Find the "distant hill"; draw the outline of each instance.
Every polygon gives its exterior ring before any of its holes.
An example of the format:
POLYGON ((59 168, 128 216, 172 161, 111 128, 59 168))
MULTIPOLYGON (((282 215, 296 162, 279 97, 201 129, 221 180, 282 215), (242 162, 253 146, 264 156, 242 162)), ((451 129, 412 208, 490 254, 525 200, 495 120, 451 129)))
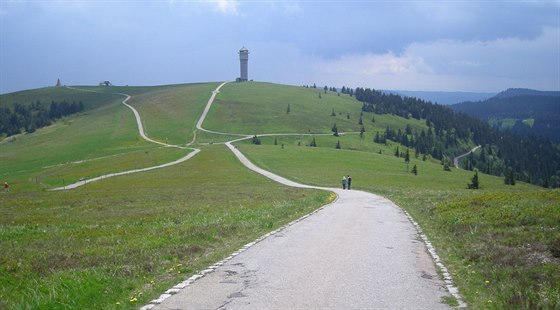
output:
POLYGON ((442 105, 449 105, 467 101, 479 101, 487 99, 492 97, 496 95, 496 93, 477 92, 449 92, 427 91, 415 91, 393 90, 382 90, 382 92, 390 94, 395 94, 400 95, 406 97, 413 97, 442 105))
MULTIPOLYGON (((519 88, 511 88, 499 93, 494 97, 501 98, 507 98, 525 96, 543 96, 556 97, 560 97, 560 91, 541 91, 529 89, 519 88)), ((464 100, 467 101, 476 101, 474 100, 464 100)))
POLYGON ((471 115, 483 120, 488 121, 491 125, 500 129, 510 129, 514 132, 522 134, 534 134, 540 136, 549 138, 558 143, 560 142, 560 92, 556 91, 541 91, 526 89, 508 89, 487 100, 475 102, 465 102, 449 106, 454 110, 471 115))

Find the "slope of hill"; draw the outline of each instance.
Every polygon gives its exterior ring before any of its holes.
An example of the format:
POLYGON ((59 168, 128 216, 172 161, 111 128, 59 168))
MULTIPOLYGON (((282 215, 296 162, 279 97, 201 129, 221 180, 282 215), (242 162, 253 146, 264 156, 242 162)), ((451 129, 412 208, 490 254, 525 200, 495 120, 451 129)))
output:
POLYGON ((471 115, 489 122, 493 126, 502 129, 510 129, 514 132, 526 135, 531 134, 549 138, 558 143, 560 142, 560 92, 546 92, 522 89, 509 89, 487 100, 478 102, 465 102, 449 106, 454 110, 471 115))
MULTIPOLYGON (((177 150, 149 145, 139 138, 133 114, 119 102, 122 98, 90 93, 102 103, 83 113, 61 119, 51 126, 0 142, 0 178, 13 184, 10 193, 0 195, 0 254, 0 308, 68 308, 137 309, 174 285, 260 236, 310 212, 334 198, 327 193, 284 187, 246 170, 225 147, 215 142, 239 138, 208 133, 194 133, 194 126, 216 83, 145 88, 120 88, 117 92, 134 94, 129 103, 138 109, 149 135, 155 139, 181 144, 192 139, 201 152, 190 160, 173 167, 99 181, 71 191, 51 192, 43 189, 60 185, 65 180, 152 165, 178 158, 177 150), (75 163, 86 158, 88 163, 75 163)), ((474 172, 452 168, 446 172, 440 160, 405 147, 415 133, 426 132, 426 141, 439 130, 451 139, 456 133, 426 124, 426 119, 392 113, 389 106, 379 107, 383 114, 362 110, 363 103, 348 95, 290 86, 249 82, 229 84, 222 88, 203 126, 214 131, 260 135, 261 145, 254 145, 248 140, 237 143, 239 149, 260 166, 297 181, 325 186, 338 186, 342 174, 352 174, 355 188, 385 195, 407 210, 421 225, 456 278, 469 306, 483 308, 491 302, 498 308, 552 308, 559 303, 559 279, 560 233, 556 228, 559 217, 558 190, 547 190, 522 182, 506 186, 502 177, 480 173, 480 190, 465 189, 474 172), (334 136, 331 131, 334 123, 344 135, 334 136), (384 141, 374 142, 378 132, 385 137, 384 141)), ((27 95, 29 99, 48 101, 56 97, 46 90, 27 95)), ((103 92, 111 92, 108 88, 88 87, 103 92)), ((438 123, 438 119, 431 116, 429 123, 438 123)))

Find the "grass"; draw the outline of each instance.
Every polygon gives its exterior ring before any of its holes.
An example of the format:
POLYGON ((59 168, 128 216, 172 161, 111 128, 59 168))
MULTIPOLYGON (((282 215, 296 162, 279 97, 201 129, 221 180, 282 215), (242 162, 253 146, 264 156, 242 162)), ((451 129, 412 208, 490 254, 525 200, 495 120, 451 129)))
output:
POLYGON ((38 183, 50 183, 54 180, 43 180, 43 176, 50 178, 56 175, 61 166, 70 162, 95 159, 119 154, 122 159, 134 153, 155 150, 156 146, 141 139, 138 134, 134 117, 129 109, 121 104, 122 98, 114 99, 98 108, 73 117, 66 118, 49 127, 43 128, 32 134, 25 134, 0 145, 0 179, 10 182, 13 191, 23 191, 36 190, 38 183))
MULTIPOLYGON (((318 97, 318 90, 292 86, 277 85, 266 83, 252 82, 248 83, 231 83, 224 86, 216 99, 205 123, 205 128, 211 130, 241 134, 274 133, 330 133, 335 122, 340 132, 358 132, 362 126, 358 124, 362 105, 353 98, 347 95, 337 96, 335 92, 322 93, 321 98, 318 97), (334 108, 336 116, 330 116, 334 108), (289 103, 290 113, 286 112, 289 103)), ((407 123, 404 119, 392 116, 375 116, 376 123, 371 122, 373 113, 364 113, 362 121, 367 131, 384 131, 387 126, 394 128, 398 126, 404 129, 407 123)), ((409 120, 413 127, 418 129, 427 128, 421 121, 409 120)))
POLYGON ((83 188, 65 192, 13 193, 0 196, 0 241, 0 308, 46 308, 50 309, 79 308, 107 309, 118 308, 135 308, 151 299, 191 274, 220 259, 257 237, 313 210, 327 202, 328 192, 287 188, 246 170, 223 145, 207 146, 199 155, 175 168, 167 168, 135 175, 129 175, 89 184, 83 188))
MULTIPOLYGON (((16 98, 18 102, 82 99, 89 109, 84 113, 64 119, 50 127, 0 142, 0 179, 12 181, 12 192, 0 196, 0 308, 61 308, 132 309, 144 304, 181 280, 215 262, 257 237, 317 208, 333 198, 326 192, 287 188, 249 171, 220 143, 236 138, 197 131, 195 146, 202 147, 202 152, 189 161, 176 166, 143 173, 116 177, 65 192, 46 192, 43 187, 58 186, 61 181, 154 165, 183 156, 187 151, 151 145, 140 138, 131 111, 120 103, 123 97, 110 94, 116 92, 132 94, 131 104, 140 111, 148 136, 177 145, 190 142, 196 121, 217 83, 145 87, 80 87, 98 92, 79 92, 63 88, 48 88, 0 96, 0 104, 8 104, 16 98)), ((416 130, 426 129, 424 122, 387 115, 363 114, 362 120, 366 133, 362 140, 358 135, 361 104, 349 96, 332 93, 318 95, 319 90, 263 83, 229 83, 223 87, 204 124, 207 129, 241 134, 296 133, 301 135, 261 137, 262 145, 256 146, 247 141, 238 142, 238 147, 257 165, 298 182, 323 186, 339 186, 342 175, 351 174, 354 188, 383 195, 408 211, 435 245, 471 308, 558 308, 560 303, 559 282, 559 191, 544 190, 521 182, 514 186, 504 186, 502 178, 479 174, 481 189, 476 191, 465 189, 474 173, 462 170, 443 171, 439 161, 412 157, 409 165, 393 155, 398 144, 381 145, 372 142, 376 131, 384 131, 387 126, 403 130, 408 123, 416 130), (341 132, 355 132, 335 137, 330 134, 334 122, 341 132), (315 137, 318 148, 306 147, 315 137), (409 172, 415 164, 419 170, 416 176, 409 172), (343 149, 334 149, 338 141, 343 149)))
POLYGON ((23 102, 40 100, 50 102, 49 98, 73 100, 81 100, 92 109, 76 116, 66 118, 49 127, 41 129, 31 135, 26 134, 13 138, 9 138, 1 145, 0 160, 0 180, 9 181, 12 186, 12 191, 25 191, 41 189, 75 182, 82 177, 92 177, 114 172, 152 166, 177 159, 189 152, 170 148, 162 149, 158 146, 145 141, 139 136, 134 117, 130 110, 121 103, 123 97, 102 92, 118 92, 135 94, 129 103, 136 107, 142 116, 145 129, 150 137, 170 143, 183 144, 192 140, 192 131, 196 118, 200 114, 206 103, 208 95, 219 83, 146 87, 77 87, 91 92, 55 87, 3 95, 2 102, 18 101, 23 102), (81 164, 71 164, 72 162, 94 160, 81 164))
POLYGON ((406 165, 402 158, 395 157, 387 150, 380 154, 363 151, 334 149, 335 141, 340 141, 343 146, 356 144, 356 137, 316 137, 319 148, 297 146, 292 138, 276 137, 286 145, 273 145, 271 138, 262 138, 264 145, 257 146, 241 142, 238 147, 256 164, 290 179, 304 183, 325 186, 339 186, 342 175, 348 174, 352 175, 354 188, 369 191, 387 197, 409 212, 420 225, 433 243, 453 276, 457 285, 471 308, 514 309, 557 308, 560 304, 560 216, 560 191, 545 190, 531 185, 518 182, 516 186, 504 186, 502 178, 479 174, 482 189, 476 191, 464 189, 474 173, 467 171, 454 169, 450 172, 444 171, 439 163, 412 159, 410 166, 417 164, 418 176, 406 172, 406 165))
POLYGON ((220 83, 207 83, 205 84, 191 84, 158 88, 153 91, 147 92, 134 96, 128 103, 135 107, 142 116, 144 128, 148 136, 153 139, 172 144, 178 144, 183 145, 192 141, 193 137, 193 131, 198 120, 212 92, 220 83))

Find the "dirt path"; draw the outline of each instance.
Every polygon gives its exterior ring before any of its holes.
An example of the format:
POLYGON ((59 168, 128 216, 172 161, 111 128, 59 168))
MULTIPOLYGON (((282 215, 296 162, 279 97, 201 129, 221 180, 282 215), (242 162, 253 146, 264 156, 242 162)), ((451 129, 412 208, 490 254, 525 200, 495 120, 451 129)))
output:
POLYGON ((459 166, 459 160, 464 157, 465 157, 479 149, 481 147, 480 145, 475 147, 468 152, 459 156, 455 157, 454 160, 454 165, 457 169, 461 168, 459 166))
MULTIPOLYGON (((52 191, 67 190, 74 189, 92 182, 98 181, 117 176, 142 172, 163 168, 175 165, 186 161, 193 157, 200 152, 200 149, 168 144, 149 138, 145 132, 140 115, 136 109, 126 102, 132 97, 128 94, 116 93, 115 94, 127 97, 121 103, 132 110, 136 120, 139 133, 142 138, 147 141, 156 144, 166 147, 173 147, 183 149, 193 150, 185 156, 175 161, 159 165, 143 168, 107 174, 93 178, 81 180, 77 182, 60 187, 49 189, 52 191)), ((95 92, 91 90, 86 90, 70 87, 67 88, 80 91, 95 92)), ((193 140, 189 145, 195 141, 193 140)))

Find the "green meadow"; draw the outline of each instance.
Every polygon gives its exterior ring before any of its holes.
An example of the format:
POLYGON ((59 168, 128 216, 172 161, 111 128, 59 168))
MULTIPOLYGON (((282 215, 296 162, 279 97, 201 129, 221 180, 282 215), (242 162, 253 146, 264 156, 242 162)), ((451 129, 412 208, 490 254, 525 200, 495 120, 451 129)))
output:
POLYGON ((89 184, 85 187, 63 192, 16 192, 0 196, 1 213, 0 226, 0 303, 1 308, 54 309, 80 308, 99 309, 134 309, 156 297, 170 287, 219 260, 260 236, 308 213, 328 202, 328 193, 287 188, 246 170, 223 144, 207 147, 191 160, 177 166, 109 179, 89 184))
POLYGON ((0 181, 8 180, 12 186, 10 193, 0 195, 0 308, 79 309, 135 309, 156 297, 170 287, 264 234, 318 208, 329 201, 329 192, 288 188, 247 170, 222 143, 239 137, 234 134, 260 135, 261 145, 254 145, 248 140, 237 142, 239 149, 258 166, 301 183, 333 187, 339 186, 342 175, 351 174, 354 188, 386 196, 409 212, 433 243, 471 309, 513 309, 556 308, 560 307, 560 192, 518 182, 515 186, 504 185, 503 178, 479 174, 481 190, 465 189, 474 172, 457 169, 445 172, 440 162, 411 152, 409 165, 394 155, 397 146, 403 153, 406 148, 396 143, 379 144, 372 142, 376 132, 391 128, 404 130, 407 125, 417 130, 427 129, 425 122, 393 116, 361 112, 361 103, 346 95, 314 89, 265 83, 228 83, 221 90, 203 126, 207 129, 232 134, 225 136, 195 130, 196 123, 217 83, 173 85, 146 87, 77 87, 88 92, 64 88, 45 88, 0 96, 0 105, 36 101, 83 101, 87 108, 83 113, 65 118, 35 132, 6 138, 0 141, 0 181), (191 150, 163 147, 140 139, 132 111, 120 103, 125 97, 113 93, 126 93, 133 96, 128 102, 140 112, 147 136, 159 141, 181 145, 191 143, 202 151, 190 160, 175 166, 102 180, 71 191, 53 192, 47 189, 106 174, 162 164, 185 156, 191 150), (331 129, 335 123, 342 134, 338 138, 332 135, 331 129), (261 136, 276 133, 286 134, 279 136, 261 136), (317 147, 308 147, 314 138, 317 147), (360 138, 359 132, 363 125, 365 132, 360 138), (417 175, 411 173, 413 166, 417 167, 417 175))

